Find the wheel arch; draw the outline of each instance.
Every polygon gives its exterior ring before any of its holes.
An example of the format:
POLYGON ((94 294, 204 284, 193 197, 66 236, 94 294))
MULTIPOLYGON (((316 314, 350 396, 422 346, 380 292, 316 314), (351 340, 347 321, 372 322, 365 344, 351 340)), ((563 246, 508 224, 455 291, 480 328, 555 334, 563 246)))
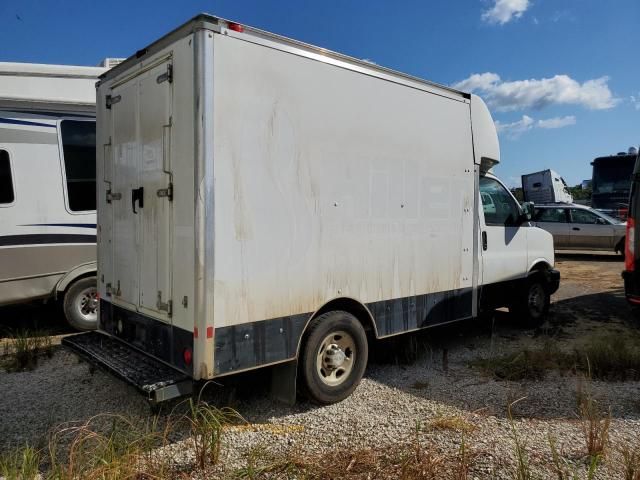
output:
POLYGON ((97 262, 94 261, 79 265, 75 267, 65 274, 57 283, 54 290, 54 298, 57 299, 59 295, 66 291, 69 286, 79 279, 91 276, 97 274, 97 262))
POLYGON ((327 312, 337 310, 344 311, 351 314, 360 322, 368 336, 373 335, 374 338, 378 338, 378 334, 376 325, 373 316, 368 308, 361 302, 351 297, 338 297, 328 301, 313 313, 307 320, 298 340, 298 344, 296 350, 296 358, 299 357, 301 347, 309 326, 314 319, 327 312))
POLYGON ((554 267, 545 259, 543 258, 539 258, 534 260, 528 270, 528 276, 544 271, 550 270, 554 267))

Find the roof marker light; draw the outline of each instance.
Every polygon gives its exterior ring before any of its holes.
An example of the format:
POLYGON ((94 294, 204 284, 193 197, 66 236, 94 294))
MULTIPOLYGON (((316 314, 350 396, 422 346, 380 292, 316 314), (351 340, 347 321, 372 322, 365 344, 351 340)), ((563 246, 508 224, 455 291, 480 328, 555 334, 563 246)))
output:
POLYGON ((244 31, 244 27, 241 24, 229 22, 227 27, 231 30, 242 33, 244 31))

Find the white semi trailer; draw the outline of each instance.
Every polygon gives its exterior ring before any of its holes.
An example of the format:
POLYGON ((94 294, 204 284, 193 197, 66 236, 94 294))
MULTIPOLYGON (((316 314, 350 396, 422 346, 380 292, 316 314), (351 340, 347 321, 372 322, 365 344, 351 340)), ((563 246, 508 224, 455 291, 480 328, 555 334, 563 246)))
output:
POLYGON ((526 174, 521 176, 524 201, 531 202, 536 204, 561 203, 573 203, 573 198, 564 179, 555 171, 548 169, 542 171, 526 174))
POLYGON ((99 332, 66 338, 65 343, 132 382, 159 401, 189 391, 191 383, 272 365, 274 393, 282 398, 295 399, 296 386, 321 404, 338 401, 352 393, 365 371, 369 344, 377 339, 473 317, 502 305, 516 310, 519 321, 536 322, 543 317, 559 281, 550 234, 532 226, 514 198, 489 169, 499 161, 499 143, 490 113, 480 98, 352 58, 212 16, 201 14, 101 76, 97 89, 98 241, 99 332))

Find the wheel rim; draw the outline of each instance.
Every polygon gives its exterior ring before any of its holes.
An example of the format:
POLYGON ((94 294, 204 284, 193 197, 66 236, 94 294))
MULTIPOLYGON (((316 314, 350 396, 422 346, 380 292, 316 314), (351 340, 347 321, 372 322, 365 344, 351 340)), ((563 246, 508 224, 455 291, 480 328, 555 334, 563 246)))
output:
POLYGON ((539 284, 536 283, 531 286, 529 290, 528 301, 528 305, 529 311, 532 317, 537 318, 543 314, 545 306, 545 293, 543 287, 539 284))
POLYGON ((336 386, 345 382, 353 370, 356 358, 356 354, 355 341, 351 335, 343 331, 337 331, 327 335, 321 343, 316 358, 316 365, 318 376, 323 383, 329 386, 336 386))
POLYGON ((96 287, 88 287, 78 293, 74 302, 74 305, 77 312, 85 321, 93 321, 97 320, 98 295, 96 287))

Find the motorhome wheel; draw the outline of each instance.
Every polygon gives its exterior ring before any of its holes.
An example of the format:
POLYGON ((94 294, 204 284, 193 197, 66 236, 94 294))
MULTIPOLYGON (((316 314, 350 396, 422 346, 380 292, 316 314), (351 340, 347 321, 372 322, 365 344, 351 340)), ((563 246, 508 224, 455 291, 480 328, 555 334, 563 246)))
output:
POLYGON ((92 330, 97 328, 97 318, 98 300, 95 276, 81 278, 73 283, 67 290, 64 296, 63 307, 66 319, 70 325, 79 330, 92 330))

